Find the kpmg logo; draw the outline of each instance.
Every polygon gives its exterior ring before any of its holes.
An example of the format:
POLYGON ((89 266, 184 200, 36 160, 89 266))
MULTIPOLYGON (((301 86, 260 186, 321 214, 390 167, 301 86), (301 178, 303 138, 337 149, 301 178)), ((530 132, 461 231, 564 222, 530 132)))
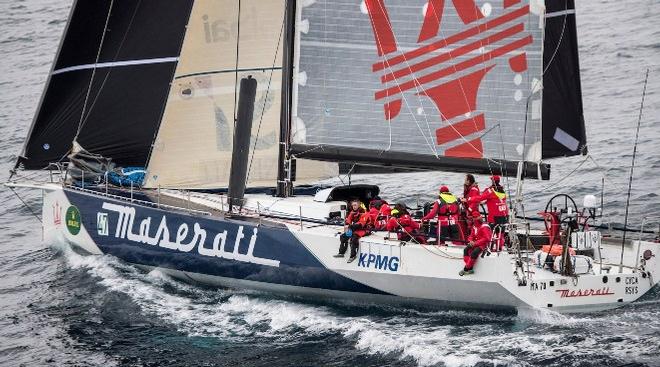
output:
MULTIPOLYGON (((239 226, 235 234, 234 248, 229 252, 225 248, 228 236, 228 230, 217 233, 210 244, 207 241, 207 230, 202 228, 197 222, 193 223, 191 232, 191 225, 184 223, 180 224, 173 238, 165 215, 157 219, 150 216, 141 220, 135 234, 134 229, 136 211, 134 207, 120 205, 104 202, 101 208, 118 214, 113 234, 115 238, 125 239, 129 241, 184 252, 190 252, 196 249, 199 254, 203 256, 216 257, 275 267, 279 267, 280 261, 253 256, 258 234, 258 228, 252 229, 247 251, 243 253, 238 252, 243 238, 245 239, 244 226, 239 226), (152 219, 159 223, 153 235, 151 229, 152 219)), ((104 236, 110 235, 112 227, 110 226, 107 213, 99 212, 97 216, 97 226, 98 234, 104 236)))
POLYGON ((395 256, 386 256, 377 254, 365 253, 361 253, 358 260, 358 267, 370 268, 388 271, 397 272, 399 267, 399 258, 395 256))
MULTIPOLYGON (((497 64, 497 60, 506 57, 509 69, 516 74, 515 80, 522 80, 522 73, 528 70, 527 57, 523 48, 533 42, 532 36, 525 31, 525 23, 530 12, 530 4, 519 5, 520 0, 504 0, 500 11, 487 2, 479 8, 474 0, 449 1, 439 0, 429 0, 423 8, 424 16, 417 39, 417 47, 411 50, 402 50, 398 42, 390 15, 384 0, 364 0, 364 11, 368 13, 380 61, 373 64, 372 71, 379 74, 383 88, 375 93, 375 100, 383 102, 386 120, 393 120, 400 114, 405 92, 431 99, 446 125, 436 130, 436 144, 445 147, 444 156, 483 158, 483 145, 479 134, 486 129, 484 114, 478 112, 477 97, 480 86, 484 78, 497 64), (456 13, 456 22, 447 16, 456 13)), ((516 91, 513 97, 517 103, 524 103, 522 87, 516 91)))

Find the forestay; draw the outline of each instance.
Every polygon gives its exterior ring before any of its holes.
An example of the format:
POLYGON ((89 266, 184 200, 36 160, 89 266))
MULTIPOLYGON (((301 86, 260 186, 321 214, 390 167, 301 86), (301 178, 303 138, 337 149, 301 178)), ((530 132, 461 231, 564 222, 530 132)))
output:
MULTIPOLYGON (((163 120, 156 138, 148 166, 147 187, 195 188, 215 188, 227 186, 230 171, 235 110, 240 79, 251 74, 258 82, 252 133, 251 154, 248 187, 274 186, 277 178, 277 168, 281 97, 284 0, 195 0, 180 59, 168 98, 163 120)), ((337 165, 310 161, 298 161, 298 183, 317 180, 337 175, 337 165)))
MULTIPOLYGON (((515 161, 541 162, 542 156, 541 135, 544 7, 542 1, 400 0, 328 0, 306 1, 297 1, 296 53, 292 126, 292 150, 298 157, 422 168, 434 168, 461 171, 515 173, 515 161)), ((540 170, 536 165, 529 165, 525 175, 536 177, 540 170)), ((541 166, 547 179, 547 166, 541 166)))

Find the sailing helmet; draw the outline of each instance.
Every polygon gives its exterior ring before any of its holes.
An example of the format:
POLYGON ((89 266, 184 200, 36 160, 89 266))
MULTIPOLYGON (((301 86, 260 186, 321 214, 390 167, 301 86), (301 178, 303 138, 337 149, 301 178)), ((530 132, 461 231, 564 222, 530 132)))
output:
POLYGON ((477 210, 473 210, 470 214, 471 218, 474 220, 482 220, 482 216, 480 212, 477 210))
POLYGON ((439 190, 440 193, 449 193, 449 190, 447 186, 444 185, 440 187, 439 190))
POLYGON ((391 210, 390 215, 395 217, 399 215, 400 213, 398 209, 395 208, 391 210))
POLYGON ((495 183, 499 183, 500 181, 500 176, 498 175, 494 175, 490 177, 493 182, 495 183))

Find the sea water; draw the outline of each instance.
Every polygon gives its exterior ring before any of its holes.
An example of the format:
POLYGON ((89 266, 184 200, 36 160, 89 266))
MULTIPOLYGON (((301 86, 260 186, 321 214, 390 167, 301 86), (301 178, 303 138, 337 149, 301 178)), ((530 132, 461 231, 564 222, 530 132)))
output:
MULTIPOLYGON (((40 223, 9 190, 2 189, 0 196, 0 366, 115 366, 287 366, 291 365, 428 366, 518 365, 527 366, 614 366, 623 364, 660 366, 660 292, 657 288, 635 304, 610 312, 566 316, 547 311, 527 311, 517 315, 467 310, 430 310, 341 302, 316 302, 251 292, 208 288, 174 281, 157 270, 147 273, 109 256, 83 257, 63 246, 41 242, 40 223)), ((605 218, 616 226, 623 224, 634 137, 645 70, 650 72, 631 198, 629 225, 638 228, 644 216, 660 215, 660 151, 656 147, 660 132, 660 2, 654 0, 610 1, 577 1, 577 15, 583 95, 590 156, 552 160, 552 181, 525 182, 526 214, 532 216, 543 209, 548 199, 557 193, 568 193, 580 204, 584 194, 600 195, 603 177, 605 218)), ((13 165, 31 121, 71 5, 69 1, 45 0, 21 1, 2 0, 0 8, 0 166, 6 173, 13 165)), ((432 200, 437 187, 444 183, 460 192, 461 174, 413 173, 398 175, 353 177, 353 182, 379 183, 386 199, 409 202, 432 200)), ((40 193, 20 191, 27 204, 39 213, 40 193)), ((485 187, 486 177, 477 177, 485 187)))

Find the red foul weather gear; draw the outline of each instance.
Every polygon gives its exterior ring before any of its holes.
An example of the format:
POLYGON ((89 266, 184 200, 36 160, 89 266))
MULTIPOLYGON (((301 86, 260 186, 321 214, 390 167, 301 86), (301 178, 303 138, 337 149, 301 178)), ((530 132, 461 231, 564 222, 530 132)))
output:
POLYGON ((489 244, 491 240, 492 233, 489 225, 485 223, 479 224, 475 223, 468 239, 469 243, 464 250, 464 264, 465 262, 464 270, 472 270, 479 256, 489 244))
POLYGON ((390 232, 396 232, 398 240, 403 241, 409 241, 412 239, 419 243, 426 243, 426 239, 419 232, 420 227, 419 223, 412 219, 412 217, 408 214, 404 214, 398 217, 392 217, 388 220, 386 228, 390 232))
POLYGON ((387 221, 390 216, 391 212, 391 207, 387 203, 382 202, 380 208, 374 207, 376 206, 371 206, 369 210, 369 214, 375 230, 384 230, 387 224, 387 221))
POLYGON ((358 235, 359 237, 363 237, 369 234, 371 229, 373 229, 373 222, 371 221, 371 217, 368 213, 351 211, 347 217, 345 222, 351 229, 353 233, 358 235))
POLYGON ((476 197, 480 195, 479 186, 475 183, 468 185, 464 185, 463 200, 463 209, 461 217, 459 224, 461 228, 462 233, 467 234, 471 233, 472 226, 471 221, 468 220, 472 212, 479 212, 479 202, 474 202, 470 203, 470 198, 476 197))
POLYGON ((487 221, 491 224, 502 224, 508 222, 508 209, 506 201, 506 193, 496 191, 493 187, 489 187, 480 195, 472 197, 468 200, 469 205, 476 203, 477 205, 485 200, 488 212, 487 221))
POLYGON ((479 211, 479 201, 474 201, 470 202, 470 199, 474 197, 480 196, 479 186, 475 183, 468 186, 466 184, 464 187, 463 199, 466 201, 466 209, 468 216, 473 211, 479 211))
POLYGON ((351 211, 347 217, 345 223, 351 230, 351 234, 349 237, 346 233, 340 234, 340 241, 339 254, 341 255, 345 254, 350 239, 350 257, 353 258, 357 255, 357 251, 359 247, 359 240, 360 238, 370 234, 372 226, 371 218, 369 214, 360 210, 358 211, 351 211))
POLYGON ((421 219, 425 221, 437 217, 438 223, 438 243, 443 242, 440 237, 450 239, 448 238, 463 240, 464 236, 458 225, 459 215, 459 208, 457 199, 453 194, 446 192, 448 193, 441 193, 428 214, 421 219))

